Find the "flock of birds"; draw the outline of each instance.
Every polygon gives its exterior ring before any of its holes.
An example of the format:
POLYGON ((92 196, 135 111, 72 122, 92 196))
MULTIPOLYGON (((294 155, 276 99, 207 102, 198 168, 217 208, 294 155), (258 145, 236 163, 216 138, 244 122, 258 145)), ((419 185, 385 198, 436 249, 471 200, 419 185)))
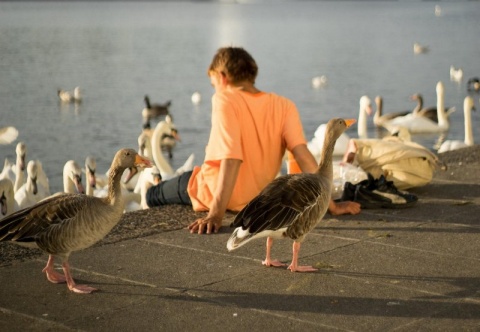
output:
MULTIPOLYGON (((139 208, 147 208, 145 201, 146 190, 163 179, 167 179, 193 168, 193 153, 182 167, 174 171, 163 154, 161 143, 167 136, 172 141, 173 121, 168 109, 171 103, 154 104, 145 96, 145 108, 142 112, 144 128, 138 138, 138 150, 124 149, 117 152, 105 177, 97 176, 95 159, 90 156, 86 158, 84 171, 74 160, 66 162, 64 169, 64 192, 50 195, 47 180, 40 161, 31 159, 25 168, 26 154, 26 145, 21 142, 16 145, 17 159, 15 165, 5 161, 4 169, 0 175, 1 211, 4 217, 0 221, 0 241, 9 241, 29 247, 40 248, 50 256, 43 271, 51 283, 65 283, 71 291, 79 293, 91 293, 97 289, 86 285, 77 285, 71 274, 68 260, 71 253, 88 247, 99 241, 118 223, 128 204, 135 202, 139 208), (63 276, 54 269, 54 257, 61 257, 63 276), (151 120, 164 116, 162 120, 152 130, 151 120), (84 190, 81 179, 85 172, 87 190, 84 190), (32 194, 42 198, 35 201, 30 200, 32 194), (96 187, 101 185, 104 190, 101 194, 96 187), (26 167, 26 181, 22 175, 26 167)), ((271 258, 271 249, 274 238, 289 238, 293 240, 292 260, 288 270, 304 272, 317 270, 311 266, 302 266, 298 264, 300 246, 305 237, 325 215, 332 192, 333 176, 333 156, 345 153, 349 139, 345 132, 356 120, 333 119, 319 127, 308 147, 319 160, 318 169, 315 174, 289 174, 277 177, 236 216, 231 226, 235 228, 227 243, 228 251, 234 250, 254 239, 266 237, 266 257, 262 264, 269 266, 281 266, 286 265, 271 258)), ((411 97, 418 105, 411 111, 383 114, 383 98, 376 97, 376 113, 373 119, 376 126, 383 127, 391 133, 406 130, 408 134, 445 132, 449 127, 449 116, 456 110, 444 106, 444 87, 442 82, 437 82, 437 106, 424 108, 422 96, 418 94, 411 97)), ((369 96, 361 96, 357 132, 360 138, 367 138, 367 116, 372 113, 372 104, 369 96)), ((449 143, 449 149, 473 144, 470 113, 473 109, 473 99, 469 94, 464 101, 465 127, 465 141, 457 144, 449 143)), ((476 91, 480 91, 480 86, 474 86, 476 91)), ((72 98, 68 102, 79 102, 72 98)))

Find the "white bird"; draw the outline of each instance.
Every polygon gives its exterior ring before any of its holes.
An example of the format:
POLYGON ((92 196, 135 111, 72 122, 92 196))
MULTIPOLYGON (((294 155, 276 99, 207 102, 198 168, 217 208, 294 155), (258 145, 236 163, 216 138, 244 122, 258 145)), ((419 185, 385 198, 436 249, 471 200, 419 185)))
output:
POLYGON ((10 179, 14 184, 14 192, 18 191, 18 189, 25 183, 24 177, 26 154, 27 149, 25 143, 21 142, 18 142, 15 149, 16 155, 16 160, 15 164, 11 165, 9 169, 2 172, 2 177, 10 179))
POLYGON ((313 77, 311 82, 312 86, 312 87, 317 88, 325 87, 327 84, 328 80, 326 76, 324 75, 319 76, 313 77))
POLYGON ((50 191, 49 180, 43 168, 43 165, 39 159, 35 160, 35 161, 37 165, 37 187, 39 199, 42 199, 47 197, 51 195, 50 191))
POLYGON ((18 209, 18 206, 15 201, 14 196, 13 183, 9 179, 3 178, 5 179, 0 179, 0 219, 12 213, 18 209))
POLYGON ((372 113, 371 101, 369 97, 365 95, 360 98, 359 105, 360 105, 358 119, 357 129, 357 133, 359 138, 366 138, 368 137, 367 116, 371 115, 372 113))
POLYGON ((57 92, 59 98, 61 102, 69 103, 73 102, 78 103, 82 101, 82 95, 81 90, 79 87, 75 87, 73 93, 70 92, 66 90, 58 89, 57 92))
POLYGON ((461 82, 461 81, 463 78, 463 70, 460 68, 456 68, 452 65, 450 68, 450 80, 456 82, 461 82))
POLYGON ((40 249, 50 255, 46 266, 43 270, 46 274, 48 280, 53 283, 61 283, 66 282, 69 290, 78 293, 90 293, 96 290, 92 287, 76 284, 72 276, 68 260, 72 252, 87 248, 104 238, 121 219, 124 208, 124 203, 119 183, 121 175, 126 168, 135 166, 150 167, 151 163, 131 149, 123 149, 117 152, 112 162, 109 180, 109 192, 107 197, 103 198, 74 194, 66 194, 50 197, 33 206, 13 213, 0 221, 0 241, 10 241, 20 245, 40 249), (54 256, 62 258, 63 276, 54 269, 54 256))
POLYGON ((195 105, 196 105, 200 104, 202 97, 201 99, 201 94, 197 91, 196 91, 192 94, 191 99, 192 103, 195 105))
POLYGON ((184 165, 175 171, 165 158, 162 153, 160 145, 158 142, 160 142, 162 136, 166 133, 170 132, 170 125, 165 121, 160 121, 156 126, 153 132, 151 140, 152 154, 155 164, 159 170, 163 180, 167 180, 175 176, 182 174, 185 170, 189 170, 193 169, 193 162, 194 156, 190 155, 184 165))
POLYGON ((15 192, 14 198, 18 205, 19 209, 22 209, 35 204, 41 199, 38 194, 37 178, 38 164, 32 159, 27 165, 27 179, 25 183, 15 192))
POLYGON ((442 15, 442 10, 440 6, 441 5, 435 5, 435 16, 439 17, 440 16, 442 15))
POLYGON ((70 160, 65 163, 63 170, 63 177, 64 193, 71 193, 69 194, 77 193, 84 194, 85 192, 82 182, 82 170, 76 161, 70 160))
POLYGON ((474 144, 474 140, 472 127, 471 116, 471 111, 475 110, 473 97, 467 96, 464 100, 464 128, 465 134, 464 141, 456 140, 448 140, 442 143, 437 152, 442 153, 448 151, 459 149, 465 147, 471 146, 474 144))
POLYGON ((415 41, 413 48, 414 54, 420 54, 427 53, 429 50, 428 46, 423 46, 420 44, 416 42, 415 41))
MULTIPOLYGON (((437 115, 438 123, 426 117, 411 113, 404 116, 395 118, 382 124, 390 133, 397 131, 399 127, 404 127, 408 129, 411 134, 426 133, 436 133, 448 130, 449 126, 449 123, 444 104, 444 87, 442 82, 438 82, 436 87, 437 97, 437 115)), ((455 110, 449 110, 449 114, 455 110)))
POLYGON ((85 191, 86 195, 92 196, 94 195, 94 191, 96 188, 96 159, 92 156, 87 156, 85 160, 85 168, 84 173, 85 171, 86 186, 85 191))
POLYGON ((7 127, 0 128, 0 145, 4 145, 9 144, 16 140, 18 136, 18 131, 15 127, 9 126, 7 127))
POLYGON ((266 258, 262 263, 267 266, 285 266, 281 262, 271 259, 270 255, 273 238, 289 238, 293 240, 293 249, 292 262, 288 268, 293 272, 297 271, 302 272, 317 270, 311 266, 298 266, 298 259, 301 243, 305 237, 320 221, 326 213, 331 198, 333 173, 332 157, 335 140, 356 120, 331 119, 328 124, 326 140, 317 172, 313 174, 309 173, 289 174, 276 178, 237 214, 231 226, 235 228, 227 243, 227 250, 232 251, 256 238, 267 237, 266 258))

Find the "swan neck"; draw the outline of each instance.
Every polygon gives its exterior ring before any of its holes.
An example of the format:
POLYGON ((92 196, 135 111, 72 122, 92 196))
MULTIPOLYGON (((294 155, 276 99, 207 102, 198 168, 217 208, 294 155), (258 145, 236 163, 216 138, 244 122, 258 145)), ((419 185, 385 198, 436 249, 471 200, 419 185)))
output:
POLYGON ((169 125, 164 121, 160 121, 155 128, 152 135, 151 144, 152 153, 155 164, 163 176, 168 175, 172 175, 174 172, 172 168, 168 162, 167 162, 162 153, 160 143, 162 135, 168 133, 169 125))
POLYGON ((109 173, 108 184, 108 193, 106 198, 110 205, 116 205, 117 203, 122 201, 122 195, 120 183, 121 178, 125 168, 116 166, 118 167, 112 167, 109 173))
POLYGON ((464 125, 465 135, 465 139, 464 141, 466 145, 470 146, 474 145, 474 140, 472 127, 471 118, 471 107, 469 107, 464 109, 464 125))
POLYGON ((364 139, 368 137, 367 130, 367 116, 366 111, 362 105, 360 108, 358 120, 358 125, 357 129, 359 138, 364 139))
POLYGON ((437 110, 438 126, 441 127, 445 127, 449 124, 447 124, 447 119, 445 111, 444 100, 444 95, 443 91, 439 91, 437 94, 437 110))

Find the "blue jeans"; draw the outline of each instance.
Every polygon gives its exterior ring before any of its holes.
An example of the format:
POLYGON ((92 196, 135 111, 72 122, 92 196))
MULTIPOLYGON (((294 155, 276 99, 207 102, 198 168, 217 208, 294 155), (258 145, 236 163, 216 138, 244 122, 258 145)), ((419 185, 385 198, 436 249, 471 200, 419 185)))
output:
POLYGON ((192 170, 184 173, 179 176, 166 181, 163 181, 156 185, 149 188, 146 194, 147 205, 151 207, 163 205, 172 204, 192 205, 190 198, 187 191, 188 183, 190 178, 192 174, 192 170))

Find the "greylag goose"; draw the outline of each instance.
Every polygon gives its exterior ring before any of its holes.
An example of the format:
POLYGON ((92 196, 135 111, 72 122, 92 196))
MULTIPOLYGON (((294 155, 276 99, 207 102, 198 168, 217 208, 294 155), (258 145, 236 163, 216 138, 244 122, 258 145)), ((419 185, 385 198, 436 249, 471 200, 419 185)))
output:
POLYGON ((332 119, 328 123, 325 143, 317 172, 313 174, 308 173, 290 174, 278 177, 273 181, 256 197, 243 208, 236 216, 231 226, 235 228, 227 243, 227 247, 229 251, 236 249, 254 239, 267 236, 266 253, 266 258, 262 263, 267 266, 285 266, 281 262, 271 259, 270 254, 273 238, 283 238, 288 237, 294 241, 292 262, 288 268, 293 272, 316 271, 312 266, 298 266, 298 257, 301 243, 305 237, 318 223, 322 219, 326 212, 331 198, 333 173, 332 158, 335 141, 355 120, 332 119))
POLYGON ((140 156, 132 149, 123 149, 117 152, 110 168, 109 185, 109 191, 107 197, 103 198, 77 194, 66 194, 50 197, 28 208, 15 212, 0 221, 0 241, 11 241, 28 247, 39 248, 50 255, 44 271, 48 280, 53 283, 59 283, 66 282, 69 289, 77 293, 90 293, 97 289, 84 285, 79 285, 74 282, 70 269, 68 260, 71 253, 89 247, 106 236, 119 221, 123 213, 124 203, 121 193, 120 182, 121 175, 126 168, 134 166, 145 167, 152 166, 148 160, 140 156), (54 270, 54 256, 61 257, 64 276, 54 270))
POLYGON ((8 179, 1 179, 0 182, 0 219, 14 212, 16 203, 14 197, 13 183, 8 179))
POLYGON ((0 144, 3 145, 9 144, 16 140, 18 136, 18 131, 15 127, 9 126, 7 127, 0 128, 0 144))
POLYGON ((82 101, 82 96, 81 91, 79 87, 75 87, 73 93, 70 92, 65 90, 59 89, 57 91, 58 96, 61 102, 70 103, 74 102, 78 103, 82 101))
POLYGON ((442 153, 448 151, 459 149, 465 147, 474 145, 474 140, 472 127, 471 116, 471 110, 475 111, 474 102, 473 98, 471 96, 467 96, 464 100, 464 129, 465 135, 463 141, 457 140, 448 140, 442 143, 437 152, 442 153))
POLYGON ((171 101, 168 101, 163 104, 161 104, 155 103, 151 104, 148 95, 144 96, 145 107, 142 111, 142 115, 145 121, 167 115, 169 114, 169 108, 171 104, 171 101))
POLYGON ((412 111, 404 111, 392 112, 385 114, 383 114, 383 99, 380 95, 375 97, 376 110, 374 114, 373 123, 374 121, 375 126, 380 127, 381 127, 384 122, 389 121, 395 118, 400 116, 404 116, 411 112, 412 111))

